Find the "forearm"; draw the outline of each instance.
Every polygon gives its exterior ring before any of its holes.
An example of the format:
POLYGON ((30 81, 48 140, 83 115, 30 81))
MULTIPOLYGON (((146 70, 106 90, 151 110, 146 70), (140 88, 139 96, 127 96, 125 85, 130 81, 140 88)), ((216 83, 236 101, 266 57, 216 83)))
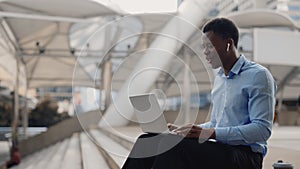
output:
POLYGON ((246 125, 230 127, 219 127, 215 129, 215 134, 216 140, 233 145, 246 144, 251 144, 253 143, 265 141, 270 137, 271 133, 271 127, 268 123, 268 125, 261 123, 256 122, 252 122, 252 123, 246 125))

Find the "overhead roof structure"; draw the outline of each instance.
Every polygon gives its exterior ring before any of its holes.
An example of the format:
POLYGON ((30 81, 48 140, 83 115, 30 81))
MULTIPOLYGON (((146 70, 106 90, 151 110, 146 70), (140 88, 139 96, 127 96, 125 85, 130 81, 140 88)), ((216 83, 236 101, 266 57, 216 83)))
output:
MULTIPOLYGON (((123 13, 115 5, 110 3, 109 1, 101 4, 92 1, 80 0, 74 0, 70 1, 64 0, 9 0, 9 1, 0 1, 0 16, 2 19, 2 26, 16 50, 13 55, 19 57, 21 56, 22 62, 26 68, 26 72, 27 84, 29 88, 47 86, 72 86, 72 78, 74 71, 74 65, 76 64, 76 60, 69 45, 69 30, 72 24, 80 22, 89 22, 89 18, 101 16, 119 15, 123 13)), ((90 78, 84 69, 77 68, 76 73, 78 80, 78 84, 85 85, 89 85, 90 78)), ((1 62, 1 66, 7 63, 1 62)))
MULTIPOLYGON (((287 29, 291 31, 296 31, 300 30, 300 28, 289 16, 275 11, 259 9, 260 10, 251 10, 240 12, 231 13, 230 15, 226 16, 235 21, 236 24, 242 29, 265 28, 283 28, 287 29)), ((299 67, 284 65, 265 64, 265 66, 269 68, 276 79, 279 92, 284 86, 284 98, 297 98, 299 94, 300 80, 299 67)), ((157 89, 159 86, 163 86, 167 88, 166 94, 169 96, 181 96, 180 91, 177 86, 178 84, 182 86, 184 75, 183 67, 177 67, 177 73, 171 73, 177 77, 170 78, 163 73, 162 74, 159 79, 158 78, 155 84, 157 85, 152 87, 157 89), (177 81, 173 80, 176 79, 177 81)), ((199 85, 200 92, 207 92, 211 90, 211 80, 208 75, 205 65, 207 63, 201 61, 200 56, 192 56, 190 68, 191 68, 192 72, 199 79, 197 82, 199 85)), ((133 69, 138 61, 139 61, 139 57, 135 56, 135 59, 131 59, 131 61, 124 61, 120 67, 119 65, 119 71, 114 74, 112 88, 117 91, 130 73, 133 69), (121 69, 124 67, 125 69, 121 69)), ((145 15, 141 17, 144 23, 158 23, 162 23, 160 19, 154 15, 150 16, 145 15), (155 19, 147 19, 152 17, 155 19)), ((146 27, 144 28, 145 32, 152 32, 161 28, 160 26, 155 27, 151 26, 147 27, 148 24, 145 24, 146 27)), ((194 41, 194 45, 200 45, 201 40, 195 38, 190 41, 194 41)), ((151 40, 156 36, 148 34, 147 40, 151 45, 151 40)), ((177 56, 183 60, 182 53, 178 53, 177 56)), ((170 68, 169 72, 175 71, 170 68)), ((146 42, 140 41, 137 43, 144 43, 146 42)), ((142 44, 136 46, 144 46, 142 44)), ((177 61, 174 59, 173 63, 177 61)))
MULTIPOLYGON (((89 26, 81 25, 82 29, 76 29, 72 31, 71 38, 71 44, 74 40, 73 46, 83 46, 84 43, 87 44, 87 38, 84 40, 78 40, 79 36, 84 34, 88 36, 90 35, 89 44, 91 50, 104 50, 103 43, 112 43, 110 47, 114 47, 110 51, 114 67, 111 87, 113 91, 118 92, 141 58, 155 38, 165 36, 161 34, 161 30, 170 19, 174 18, 175 14, 165 13, 159 14, 150 14, 130 15, 119 18, 111 23, 107 24, 104 28, 100 26, 89 26), (114 42, 109 42, 109 38, 103 39, 107 33, 104 29, 109 30, 113 37, 113 39, 117 37, 114 42), (119 35, 116 35, 117 30, 115 30, 118 25, 119 29, 119 35), (96 40, 93 41, 94 36, 96 40)), ((191 48, 198 50, 198 54, 201 46, 201 37, 197 36, 190 40, 194 42, 185 47, 185 52, 183 55, 183 48, 180 53, 176 53, 174 59, 170 62, 169 66, 165 71, 161 71, 161 76, 156 81, 152 87, 152 89, 164 89, 166 96, 180 96, 182 91, 179 90, 178 85, 182 86, 184 77, 184 55, 190 55, 191 57, 190 66, 192 75, 197 79, 197 82, 200 86, 200 92, 208 92, 211 88, 211 84, 209 76, 205 66, 207 63, 203 57, 196 54, 195 51, 191 51, 191 48), (180 65, 174 66, 175 63, 180 65)), ((83 56, 79 61, 88 66, 85 67, 91 68, 83 56)), ((96 72, 94 65, 94 71, 92 71, 93 77, 99 76, 99 72, 96 72)), ((98 64, 105 59, 101 60, 97 59, 98 64)), ((177 18, 178 21, 182 19, 177 18)), ((191 91, 196 93, 198 91, 191 91)), ((100 24, 103 21, 99 21, 100 24)), ((149 49, 154 51, 155 49, 149 49)))
POLYGON ((11 56, 14 54, 14 48, 5 34, 3 27, 0 27, 0 61, 1 59, 0 66, 0 84, 1 86, 5 86, 8 88, 13 89, 15 73, 16 71, 16 62, 14 57, 11 56))
MULTIPOLYGON (((92 1, 80 0, 73 0, 71 4, 68 0, 10 0, 0 2, 0 15, 2 18, 2 27, 6 32, 13 45, 17 50, 14 54, 22 55, 22 61, 26 69, 25 73, 28 87, 32 88, 46 86, 71 86, 73 82, 77 85, 91 86, 94 87, 94 76, 79 64, 76 65, 77 58, 72 50, 69 37, 71 26, 75 23, 88 24, 96 21, 92 17, 105 16, 118 16, 115 18, 127 18, 125 13, 109 1, 105 1, 101 4, 92 1), (75 80, 72 75, 76 76, 75 80), (75 64, 76 68, 74 73, 75 64)), ((175 15, 171 14, 154 14, 146 15, 135 15, 131 16, 132 21, 127 23, 119 24, 123 26, 120 35, 114 35, 116 43, 122 43, 126 41, 121 38, 125 38, 131 28, 131 35, 136 35, 135 45, 131 45, 130 50, 125 51, 124 59, 128 56, 133 55, 147 48, 167 21, 175 15), (140 24, 143 27, 132 30, 134 26, 139 27, 140 24)), ((292 21, 288 16, 273 11, 265 10, 250 10, 252 11, 236 12, 227 17, 232 19, 238 24, 240 28, 269 27, 286 27, 298 30, 299 26, 292 21)), ((163 73, 153 87, 153 89, 158 87, 167 88, 167 95, 172 96, 181 95, 174 80, 175 78, 179 84, 183 83, 184 73, 182 66, 177 70, 167 70, 174 73, 177 77, 171 77, 163 73)), ((211 89, 211 79, 209 79, 205 65, 198 56, 191 54, 191 67, 193 75, 197 77, 200 87, 200 91, 206 92, 211 89)), ((115 70, 112 87, 114 91, 118 91, 128 75, 134 68, 139 59, 136 54, 130 62, 122 61, 115 70)), ((299 76, 293 68, 281 66, 267 65, 278 80, 287 79, 292 79, 285 82, 295 86, 298 82, 299 76)), ((11 76, 5 67, 4 62, 0 62, 0 67, 1 77, 3 81, 11 76)), ((78 30, 77 35, 88 33, 87 29, 78 30)), ((195 47, 199 44, 201 40, 197 39, 193 39, 195 47)), ((180 51, 177 58, 183 59, 183 51, 180 51)), ((15 62, 12 57, 10 62, 15 62)), ((100 28, 102 23, 97 25, 100 28)), ((0 57, 4 58, 4 54, 0 57)))
MULTIPOLYGON (((155 38, 165 36, 160 32, 162 28, 168 21, 175 16, 171 14, 144 14, 142 15, 129 16, 121 19, 124 20, 122 25, 124 30, 129 29, 140 23, 142 26, 142 28, 129 33, 120 35, 119 39, 122 39, 116 43, 126 45, 126 42, 122 41, 123 38, 134 36, 138 37, 138 39, 134 45, 123 58, 118 57, 121 60, 120 63, 115 63, 115 67, 114 72, 112 79, 112 86, 111 86, 114 91, 118 92, 139 61, 142 57, 146 50, 152 50, 154 53, 159 54, 159 51, 155 49, 148 49, 149 45, 152 43, 155 38), (133 20, 136 22, 131 22, 128 20, 133 20)), ((161 75, 156 81, 153 86, 151 90, 158 89, 162 89, 167 96, 180 96, 182 93, 178 87, 183 85, 185 64, 184 57, 186 55, 190 55, 191 58, 190 63, 190 70, 191 75, 195 77, 200 88, 199 87, 200 92, 206 92, 210 91, 211 87, 211 80, 209 77, 209 73, 207 69, 208 65, 202 54, 203 53, 199 54, 201 41, 201 37, 199 37, 199 32, 197 32, 198 36, 193 38, 192 39, 190 44, 181 49, 181 52, 173 54, 177 56, 173 58, 169 64, 166 70, 161 71, 161 75), (198 51, 191 51, 196 50, 198 51)), ((164 51, 161 51, 160 55, 164 55, 164 51)), ((197 92, 196 90, 191 92, 197 92)), ((199 29, 200 33, 202 31, 199 29)))
MULTIPOLYGON (((75 73, 74 69, 77 59, 73 54, 70 45, 69 33, 71 26, 75 23, 84 23, 89 24, 94 22, 93 17, 102 16, 118 16, 123 15, 122 10, 105 0, 103 4, 96 3, 92 1, 76 0, 71 3, 69 1, 53 0, 29 0, 25 1, 17 0, 1 1, 0 6, 1 10, 0 15, 5 23, 3 23, 6 33, 16 49, 14 55, 22 56, 22 62, 25 66, 26 70, 25 74, 27 81, 27 86, 31 88, 47 86, 70 86, 74 84, 94 87, 93 77, 82 68, 80 64, 77 63, 75 73), (74 74, 77 78, 72 78, 74 74)), ((174 15, 170 14, 157 14, 155 15, 138 15, 134 16, 137 20, 135 24, 142 24, 143 29, 134 33, 138 34, 142 32, 155 33, 159 32, 164 25, 174 15)), ((150 43, 153 38, 147 35, 146 42, 142 40, 143 38, 138 37, 138 43, 133 47, 137 50, 146 43, 150 43)), ((123 79, 117 79, 119 83, 114 85, 116 92, 126 76, 120 75, 123 79)), ((162 84, 163 78, 157 81, 162 84)), ((128 67, 134 68, 134 63, 128 67)), ((81 33, 84 33, 84 29, 81 33)))
POLYGON ((238 12, 235 12, 228 15, 228 17, 236 22, 240 28, 246 28, 265 27, 287 27, 293 29, 300 29, 299 25, 294 22, 288 15, 274 11, 275 10, 258 9, 254 9, 256 10, 250 10, 238 12))
MULTIPOLYGON (((281 28, 286 28, 291 29, 288 31, 296 31, 297 34, 300 28, 298 24, 293 21, 289 16, 278 12, 267 10, 250 10, 248 11, 238 12, 230 14, 228 17, 234 21, 239 27, 244 29, 263 28, 268 28, 272 29, 280 27, 281 28)), ((283 97, 288 99, 293 98, 298 98, 300 94, 299 92, 300 84, 300 63, 295 61, 294 65, 273 64, 269 64, 265 63, 264 64, 271 72, 275 78, 277 82, 278 87, 277 91, 282 91, 283 87, 284 89, 283 97)), ((287 57, 286 55, 281 57, 287 57)), ((282 40, 281 38, 277 40, 282 40)))
MULTIPOLYGON (((69 4, 69 1, 53 0, 29 0, 25 1, 17 0, 10 1, 1 1, 0 6, 1 10, 0 14, 8 26, 7 32, 22 58, 22 62, 25 64, 27 84, 29 88, 48 86, 70 86, 74 84, 94 87, 94 77, 78 64, 76 66, 76 73, 74 69, 77 59, 71 52, 69 33, 71 25, 75 23, 86 23, 93 22, 92 17, 101 16, 120 16, 124 13, 114 5, 107 2, 104 4, 100 4, 90 1, 76 0, 69 4), (75 73, 76 78, 72 78, 75 73)), ((174 15, 172 14, 151 14, 149 15, 137 15, 133 16, 136 20, 134 25, 142 25, 142 29, 133 32, 139 38, 130 52, 135 52, 151 43, 151 42, 160 30, 174 15)), ((176 77, 170 77, 169 75, 164 74, 158 79, 153 88, 159 87, 168 88, 168 96, 181 95, 174 82, 174 78, 181 84, 183 83, 183 65, 177 70, 167 70, 175 72, 176 77), (166 80, 168 83, 164 84, 166 80)), ((198 56, 193 56, 191 61, 194 75, 199 79, 202 79, 201 83, 207 87, 200 88, 207 92, 210 88, 210 82, 206 71, 204 67, 201 68, 196 64, 199 60, 198 56)), ((139 58, 135 61, 127 62, 123 65, 126 69, 118 71, 113 78, 113 90, 118 91, 120 87, 126 78, 126 76, 134 67, 139 58)), ((133 25, 128 25, 126 29, 133 25)), ((80 33, 85 33, 84 30, 80 33)), ((126 35, 118 37, 121 38, 126 35)))

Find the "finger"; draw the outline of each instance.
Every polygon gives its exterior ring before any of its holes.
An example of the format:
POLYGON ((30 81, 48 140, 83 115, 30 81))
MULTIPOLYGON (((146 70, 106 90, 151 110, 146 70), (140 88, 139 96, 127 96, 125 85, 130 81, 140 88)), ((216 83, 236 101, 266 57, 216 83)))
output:
POLYGON ((200 134, 200 132, 192 132, 194 133, 189 133, 185 136, 188 138, 199 138, 200 134))
POLYGON ((168 128, 169 127, 173 126, 173 124, 171 123, 167 123, 168 128))
POLYGON ((190 138, 198 138, 200 136, 202 129, 203 128, 197 127, 189 129, 179 131, 176 133, 178 133, 183 136, 190 138))
POLYGON ((178 128, 179 127, 173 124, 169 123, 167 125, 170 130, 173 130, 178 128))
POLYGON ((189 129, 185 129, 183 130, 182 130, 175 132, 179 135, 184 136, 184 137, 190 133, 190 130, 189 129))
POLYGON ((202 128, 199 127, 199 126, 191 124, 187 124, 189 125, 179 127, 173 131, 175 132, 180 131, 188 129, 189 130, 200 130, 200 132, 202 128))
POLYGON ((186 133, 177 133, 177 135, 184 137, 188 136, 187 135, 186 133))
POLYGON ((184 125, 186 126, 181 126, 174 130, 175 132, 178 131, 189 129, 190 129, 194 126, 192 125, 184 125))
POLYGON ((174 129, 173 132, 179 133, 183 133, 187 131, 188 130, 190 130, 190 128, 185 128, 179 127, 181 128, 174 129))

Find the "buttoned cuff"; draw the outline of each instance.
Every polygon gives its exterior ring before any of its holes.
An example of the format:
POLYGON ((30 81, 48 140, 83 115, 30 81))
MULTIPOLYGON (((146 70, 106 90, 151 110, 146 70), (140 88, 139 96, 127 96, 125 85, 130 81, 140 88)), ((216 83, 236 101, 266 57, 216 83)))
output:
POLYGON ((229 128, 227 127, 217 127, 219 128, 215 128, 215 130, 216 140, 219 141, 224 142, 222 143, 227 143, 228 138, 229 128))

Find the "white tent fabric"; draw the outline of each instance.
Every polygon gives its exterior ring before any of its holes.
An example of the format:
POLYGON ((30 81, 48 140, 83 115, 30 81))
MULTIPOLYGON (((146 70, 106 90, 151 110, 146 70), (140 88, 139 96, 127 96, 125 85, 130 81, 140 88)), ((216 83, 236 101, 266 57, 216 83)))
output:
MULTIPOLYGON (((22 63, 25 64, 28 88, 47 86, 69 86, 73 84, 95 87, 94 74, 90 72, 86 72, 91 66, 76 64, 77 58, 70 52, 71 48, 69 44, 69 35, 71 26, 75 23, 82 23, 88 26, 90 22, 95 22, 93 17, 102 16, 108 16, 112 18, 124 17, 124 13, 109 1, 105 1, 101 4, 92 1, 80 0, 11 0, 0 2, 0 15, 7 23, 10 29, 11 33, 6 30, 6 34, 13 34, 14 38, 10 38, 22 56, 22 63), (83 68, 80 66, 87 66, 83 68), (76 68, 74 73, 75 64, 76 68)), ((121 28, 121 33, 117 36, 117 30, 112 31, 112 39, 119 43, 111 52, 113 57, 119 58, 118 62, 123 64, 115 64, 112 89, 117 92, 135 66, 139 59, 138 55, 129 62, 124 61, 126 56, 130 56, 147 48, 168 20, 174 16, 171 14, 133 15, 130 22, 114 25, 121 28), (136 39, 129 50, 126 49, 128 42, 122 38, 134 34, 136 39)), ((289 17, 272 11, 260 10, 233 13, 229 17, 234 20, 242 28, 265 27, 287 27, 293 29, 299 29, 299 25, 295 24, 289 17)), ((199 57, 189 53, 191 56, 191 69, 196 78, 199 85, 200 91, 206 92, 211 89, 211 81, 208 76, 205 64, 199 57)), ((14 56, 3 54, 6 50, 1 50, 0 74, 1 84, 7 83, 8 79, 14 79, 14 70, 6 66, 15 64, 14 56)), ((167 88, 167 95, 172 96, 180 95, 180 92, 176 86, 173 79, 162 73, 160 77, 152 88, 167 88)), ((277 69, 272 65, 267 65, 279 82, 292 73, 293 68, 291 67, 277 69)), ((105 51, 105 38, 94 42, 94 46, 100 46, 99 53, 95 55, 95 59, 80 59, 85 63, 99 62, 99 56, 104 57, 100 51, 105 51)), ((93 30, 89 28, 75 31, 78 37, 82 34, 88 37, 88 32, 93 33, 109 20, 104 20, 96 24, 93 30)), ((183 83, 183 72, 181 67, 177 70, 173 70, 170 66, 169 71, 175 71, 176 78, 178 84, 183 83)), ((288 81, 289 87, 298 89, 298 83, 299 75, 294 73, 292 79, 288 81)), ((76 44, 75 47, 82 47, 87 39, 76 44)), ((198 45, 202 42, 196 39, 192 39, 194 45, 198 45)), ((183 59, 182 53, 179 53, 177 58, 183 59)), ((97 65, 94 65, 93 68, 96 74, 97 65)), ((285 88, 286 93, 291 93, 296 92, 290 92, 285 88)), ((93 46, 92 42, 89 47, 93 46)), ((286 97, 291 97, 287 94, 286 97)))
POLYGON ((238 12, 230 13, 228 17, 235 21, 239 26, 241 28, 245 28, 264 27, 288 27, 292 29, 300 29, 299 25, 296 24, 288 15, 271 10, 261 9, 254 9, 256 10, 251 10, 238 12))
MULTIPOLYGON (((41 36, 45 38, 39 38, 39 41, 35 43, 46 44, 45 47, 36 46, 35 48, 30 48, 31 46, 27 44, 24 44, 24 49, 30 49, 27 51, 23 51, 25 55, 23 56, 26 67, 27 72, 28 86, 31 88, 43 86, 72 86, 74 72, 76 61, 76 57, 72 55, 70 51, 68 34, 71 25, 68 23, 60 23, 55 25, 47 27, 47 31, 41 30, 38 35, 42 35, 44 31, 45 32, 55 32, 50 36, 41 36), (48 31, 52 29, 54 31, 48 31)), ((89 84, 90 78, 84 71, 84 69, 77 68, 75 81, 77 85, 83 85, 87 86, 89 84)))
MULTIPOLYGON (((92 1, 82 0, 25 0, 12 0, 8 1, 1 1, 0 6, 0 14, 7 23, 10 30, 6 29, 6 33, 10 31, 14 38, 10 38, 16 47, 23 60, 26 67, 26 75, 28 82, 28 87, 55 86, 71 86, 72 82, 73 70, 76 63, 76 57, 74 57, 70 51, 69 42, 69 30, 71 25, 75 22, 82 22, 89 21, 88 18, 99 16, 118 15, 122 12, 115 8, 115 4, 109 4, 107 1, 106 4, 100 4, 92 1)), ((86 85, 89 84, 90 77, 85 73, 83 69, 77 67, 76 71, 76 75, 80 81, 76 84, 86 85)), ((1 65, 5 65, 5 63, 1 61, 1 65)))
MULTIPOLYGON (((0 27, 0 78, 0 85, 5 87, 9 89, 9 90, 13 90, 16 80, 17 65, 16 58, 14 56, 16 52, 13 45, 8 38, 5 31, 4 32, 4 27, 0 27)), ((23 95, 25 94, 26 83, 25 74, 25 67, 21 65, 20 65, 18 69, 19 73, 19 83, 20 85, 19 92, 22 96, 23 95)), ((4 24, 4 21, 2 21, 2 24, 4 24)))
POLYGON ((8 88, 12 89, 14 84, 14 80, 16 69, 16 61, 14 57, 11 56, 15 53, 15 52, 13 47, 11 43, 10 44, 6 35, 5 37, 5 31, 4 33, 3 27, 0 27, 1 32, 0 35, 0 82, 1 86, 5 86, 8 88))
MULTIPOLYGON (((22 53, 24 62, 26 66, 26 72, 29 88, 45 86, 70 85, 74 83, 77 85, 94 86, 94 77, 86 73, 84 69, 80 68, 80 64, 76 66, 75 78, 72 79, 74 71, 74 66, 77 58, 70 54, 70 49, 68 35, 70 26, 75 22, 80 21, 79 19, 96 16, 111 15, 118 15, 123 13, 115 8, 115 4, 100 5, 90 1, 78 0, 72 2, 55 0, 41 0, 43 1, 31 0, 24 1, 18 0, 12 0, 10 1, 2 1, 0 4, 2 11, 1 16, 8 16, 6 20, 15 37, 17 46, 22 53)), ((156 35, 168 20, 173 17, 173 14, 152 14, 150 15, 138 15, 134 17, 136 26, 142 25, 142 29, 138 31, 134 30, 134 32, 138 38, 138 42, 133 45, 131 52, 139 51, 152 41, 156 35), (139 37, 141 32, 148 32, 149 34, 144 41, 139 37)), ((134 69, 134 60, 127 65, 125 71, 120 70, 114 75, 113 90, 117 91, 126 78, 126 72, 130 74, 130 69, 134 69)), ((163 75, 157 81, 156 85, 162 86, 165 80, 169 81, 168 91, 168 95, 180 95, 179 91, 174 82, 163 75)), ((201 71, 196 74, 205 84, 209 84, 209 80, 206 73, 202 71, 203 69, 196 67, 201 71), (205 77, 200 77, 202 73, 205 77)), ((183 79, 182 71, 178 71, 176 79, 178 83, 182 83, 183 79)), ((209 86, 204 89, 208 91, 210 87, 209 86)), ((83 29, 80 34, 86 32, 83 29)), ((128 25, 128 28, 133 25, 128 25)), ((190 62, 195 64, 195 61, 190 62)))
MULTIPOLYGON (((249 11, 246 11, 233 13, 228 16, 230 18, 241 28, 246 29, 250 29, 259 27, 264 28, 282 28, 289 29, 292 31, 299 31, 300 27, 288 16, 274 11, 266 10, 253 10, 249 11)), ((281 90, 284 89, 283 98, 288 98, 286 99, 292 98, 294 99, 300 96, 299 87, 300 89, 300 66, 298 62, 298 66, 293 66, 268 64, 264 64, 271 72, 276 80, 278 87, 278 91, 283 91, 281 90)), ((278 98, 282 93, 278 92, 278 98)))
MULTIPOLYGON (((14 57, 12 57, 10 52, 8 52, 6 47, 1 45, 0 48, 0 58, 1 62, 0 67, 0 76, 1 86, 5 86, 11 89, 13 88, 15 74, 16 70, 15 71, 16 66, 16 62, 14 57)), ((0 38, 1 44, 6 44, 1 41, 4 41, 4 38, 0 38)))

